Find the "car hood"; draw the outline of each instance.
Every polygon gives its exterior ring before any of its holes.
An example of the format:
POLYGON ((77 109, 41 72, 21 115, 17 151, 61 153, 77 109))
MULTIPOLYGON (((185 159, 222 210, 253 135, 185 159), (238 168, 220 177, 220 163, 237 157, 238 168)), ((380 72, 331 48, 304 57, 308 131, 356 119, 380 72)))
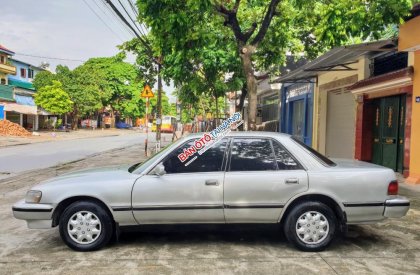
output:
POLYGON ((341 168, 366 168, 370 169, 374 168, 379 169, 389 169, 382 166, 371 163, 365 162, 352 159, 332 158, 331 159, 332 161, 338 165, 334 167, 341 168))
POLYGON ((127 169, 132 165, 124 164, 126 165, 111 166, 95 168, 84 169, 66 173, 56 177, 47 180, 40 183, 42 185, 48 184, 54 182, 54 183, 63 182, 74 182, 74 180, 80 180, 82 177, 85 181, 86 179, 93 180, 97 180, 111 178, 111 175, 120 174, 130 174, 127 169))

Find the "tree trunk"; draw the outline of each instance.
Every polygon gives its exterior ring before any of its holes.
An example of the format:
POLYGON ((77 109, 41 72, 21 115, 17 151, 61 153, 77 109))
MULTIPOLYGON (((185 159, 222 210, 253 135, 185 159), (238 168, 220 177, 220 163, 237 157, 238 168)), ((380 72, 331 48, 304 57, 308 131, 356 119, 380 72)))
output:
POLYGON ((79 117, 77 112, 76 112, 72 114, 72 128, 73 130, 77 130, 78 128, 78 119, 79 117))
POLYGON ((242 63, 244 74, 246 78, 247 89, 248 99, 248 130, 252 131, 256 130, 256 124, 257 102, 257 85, 254 73, 251 57, 256 48, 250 46, 246 46, 241 49, 241 55, 242 63))
POLYGON ((244 81, 243 86, 241 90, 241 93, 240 98, 239 105, 235 106, 237 107, 236 111, 241 113, 242 115, 243 111, 243 110, 245 99, 247 95, 247 83, 245 82, 244 81))

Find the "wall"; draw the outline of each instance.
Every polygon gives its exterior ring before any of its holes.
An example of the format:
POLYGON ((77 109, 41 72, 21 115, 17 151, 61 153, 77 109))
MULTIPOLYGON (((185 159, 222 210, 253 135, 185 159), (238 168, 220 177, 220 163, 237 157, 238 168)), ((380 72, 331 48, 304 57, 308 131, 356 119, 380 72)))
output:
POLYGON ((416 97, 420 97, 420 50, 415 52, 414 63, 413 85, 412 106, 411 126, 410 157, 410 167, 409 176, 406 181, 410 183, 420 184, 420 127, 420 102, 416 102, 416 97))
MULTIPOLYGON (((314 116, 313 137, 313 147, 324 155, 326 146, 326 136, 327 114, 327 103, 328 90, 339 88, 339 80, 351 77, 357 75, 357 82, 369 76, 369 59, 360 56, 357 63, 349 65, 349 67, 356 70, 348 71, 332 71, 319 74, 317 84, 314 95, 314 111, 313 118, 314 116), (336 81, 337 85, 325 85, 336 81)), ((357 107, 356 102, 354 103, 355 113, 357 107)), ((341 87, 348 86, 349 84, 341 85, 341 87)))
POLYGON ((11 60, 11 62, 16 68, 16 75, 9 75, 9 78, 12 79, 22 81, 29 82, 28 73, 29 65, 25 64, 22 63, 14 60, 11 60), (26 76, 25 78, 21 77, 21 70, 23 67, 26 71, 26 76))
POLYGON ((406 51, 413 52, 409 56, 409 65, 413 65, 414 69, 413 80, 413 89, 411 105, 412 110, 411 123, 411 137, 409 150, 411 151, 409 161, 410 165, 409 176, 406 181, 409 183, 420 184, 420 154, 417 152, 420 152, 420 103, 416 103, 416 97, 420 97, 420 19, 420 15, 406 22, 400 26, 398 47, 399 51, 406 51))

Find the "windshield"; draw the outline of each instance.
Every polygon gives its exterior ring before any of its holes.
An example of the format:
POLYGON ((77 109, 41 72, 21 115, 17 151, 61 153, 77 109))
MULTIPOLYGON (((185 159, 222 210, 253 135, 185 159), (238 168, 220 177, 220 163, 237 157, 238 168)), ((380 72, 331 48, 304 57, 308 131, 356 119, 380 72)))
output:
POLYGON ((131 173, 141 174, 142 173, 149 167, 149 165, 153 163, 168 151, 174 147, 177 147, 179 143, 184 141, 184 139, 180 139, 167 145, 160 151, 156 153, 146 160, 144 162, 135 164, 131 166, 128 170, 131 173))
POLYGON ((317 151, 311 147, 307 145, 300 140, 296 137, 293 136, 292 139, 294 141, 297 143, 307 151, 313 156, 320 162, 323 164, 323 165, 332 167, 338 165, 332 161, 328 158, 317 151))

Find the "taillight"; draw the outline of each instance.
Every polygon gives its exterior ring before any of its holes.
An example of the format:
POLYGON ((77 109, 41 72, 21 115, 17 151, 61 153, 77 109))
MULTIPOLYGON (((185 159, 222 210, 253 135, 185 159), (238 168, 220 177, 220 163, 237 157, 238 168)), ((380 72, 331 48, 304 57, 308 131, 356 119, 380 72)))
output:
POLYGON ((398 181, 396 180, 392 181, 391 181, 388 186, 388 195, 398 195, 398 181))

